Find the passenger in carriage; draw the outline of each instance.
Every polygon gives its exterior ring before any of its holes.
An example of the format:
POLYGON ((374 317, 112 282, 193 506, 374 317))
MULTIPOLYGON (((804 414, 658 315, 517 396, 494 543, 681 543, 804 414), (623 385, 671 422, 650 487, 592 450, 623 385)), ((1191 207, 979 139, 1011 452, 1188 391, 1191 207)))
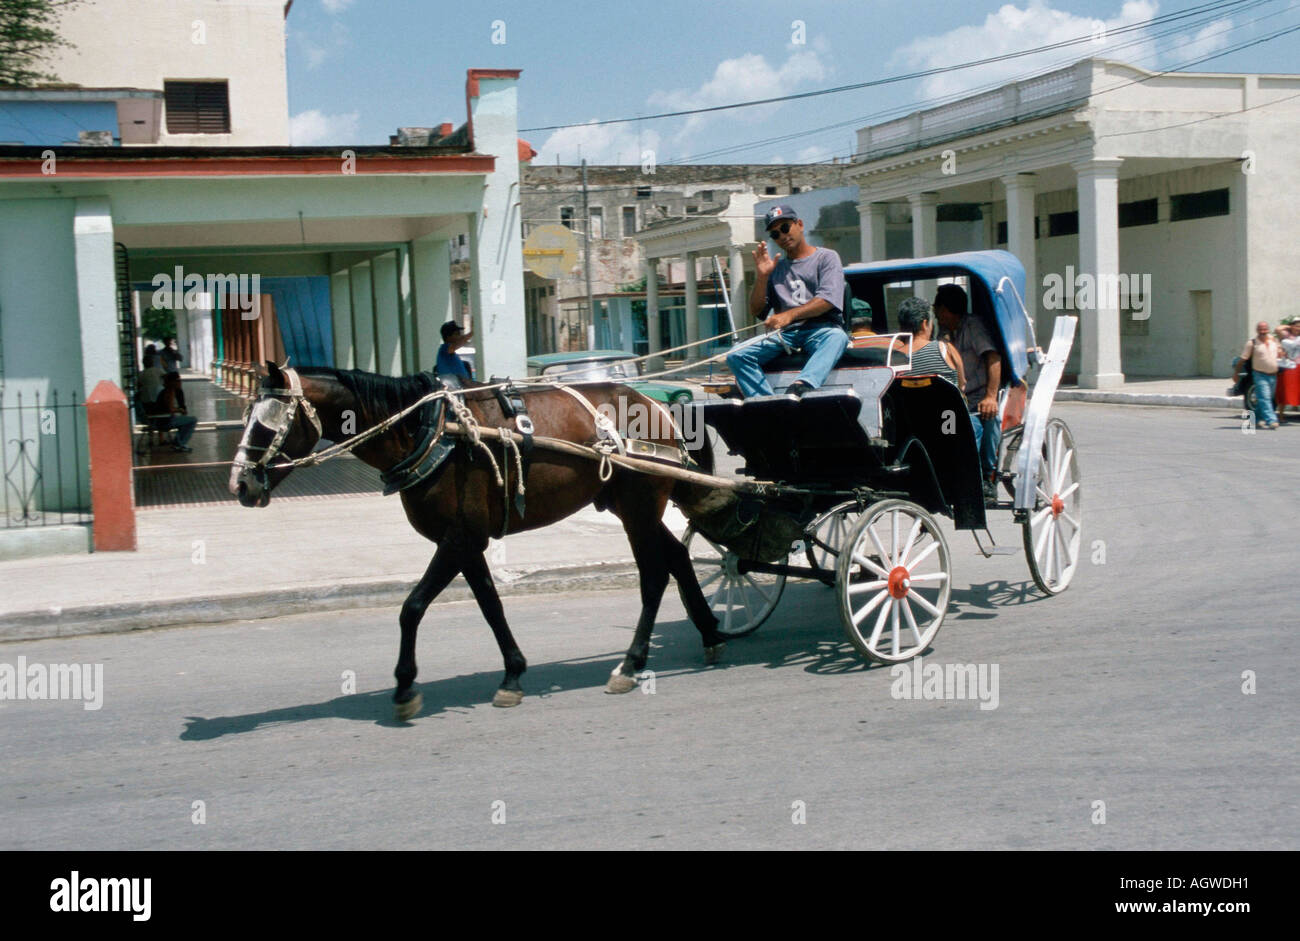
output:
POLYGON ((913 373, 934 373, 950 381, 961 391, 965 385, 964 368, 960 357, 952 345, 933 339, 933 326, 931 318, 931 305, 920 298, 912 297, 904 300, 899 307, 897 317, 900 330, 911 333, 911 360, 913 373))
POLYGON ((996 500, 996 486, 993 481, 1001 435, 1000 419, 997 397, 1001 387, 1002 369, 1001 356, 987 329, 978 317, 967 313, 967 293, 957 284, 944 284, 938 289, 933 307, 941 327, 949 333, 963 363, 965 379, 963 388, 971 418, 980 455, 983 485, 986 500, 996 500))
POLYGON ((774 394, 761 366, 786 352, 787 346, 803 350, 809 355, 805 366, 786 392, 798 396, 821 386, 849 344, 849 336, 844 327, 845 282, 841 260, 835 250, 809 245, 804 236, 804 224, 791 206, 781 204, 771 209, 764 218, 767 234, 786 255, 770 257, 763 241, 754 252, 756 279, 749 300, 750 315, 757 319, 771 309, 764 322, 773 332, 730 353, 727 359, 744 397, 774 394))

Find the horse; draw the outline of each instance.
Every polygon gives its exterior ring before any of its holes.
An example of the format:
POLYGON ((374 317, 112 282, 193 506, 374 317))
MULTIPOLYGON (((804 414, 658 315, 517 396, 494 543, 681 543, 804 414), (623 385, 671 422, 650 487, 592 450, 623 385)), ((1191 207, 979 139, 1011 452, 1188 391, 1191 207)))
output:
MULTIPOLYGON (((401 607, 399 654, 395 670, 394 711, 398 721, 408 721, 420 711, 423 695, 415 689, 417 629, 428 606, 457 574, 463 574, 498 644, 506 674, 491 700, 494 707, 516 707, 524 697, 520 680, 528 665, 510 630, 484 554, 491 536, 548 526, 593 503, 614 513, 623 524, 639 573, 641 611, 630 647, 605 684, 607 693, 630 692, 647 661, 652 628, 670 576, 675 579, 691 621, 701 634, 706 663, 716 662, 725 644, 686 549, 661 520, 668 500, 690 501, 699 486, 614 466, 606 481, 600 461, 536 446, 526 467, 505 444, 483 441, 478 448, 459 437, 436 473, 400 491, 408 523, 437 547, 426 570, 401 607), (519 469, 524 470, 524 500, 509 502, 506 489, 514 490, 519 469), (481 449, 490 449, 505 474, 502 480, 481 449)), ((275 487, 323 440, 342 443, 412 407, 437 387, 428 374, 395 378, 362 371, 320 367, 282 368, 269 362, 256 399, 250 403, 228 486, 244 507, 266 506, 275 487)), ((587 445, 598 439, 595 417, 574 395, 587 399, 592 408, 618 407, 620 396, 645 408, 663 408, 638 392, 617 383, 581 384, 579 393, 556 387, 529 387, 522 393, 535 434, 587 445)), ((409 458, 421 439, 421 416, 426 404, 351 449, 359 459, 385 472, 409 458)), ((510 417, 493 388, 469 381, 456 393, 478 426, 511 429, 517 442, 528 425, 520 416, 510 417)), ((677 448, 671 431, 654 443, 677 448)))

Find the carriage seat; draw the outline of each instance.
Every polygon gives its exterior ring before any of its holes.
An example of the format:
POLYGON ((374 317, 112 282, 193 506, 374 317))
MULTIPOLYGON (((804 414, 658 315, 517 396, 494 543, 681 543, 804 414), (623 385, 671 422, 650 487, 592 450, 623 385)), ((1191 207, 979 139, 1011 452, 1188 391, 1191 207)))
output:
MULTIPOLYGON (((886 356, 887 350, 882 346, 864 348, 860 347, 848 347, 836 363, 835 368, 858 368, 887 365, 886 356)), ((801 350, 793 354, 784 354, 773 359, 763 366, 764 373, 798 372, 802 370, 808 359, 808 353, 801 350)), ((896 366, 907 366, 909 359, 906 353, 895 350, 889 364, 896 366)))

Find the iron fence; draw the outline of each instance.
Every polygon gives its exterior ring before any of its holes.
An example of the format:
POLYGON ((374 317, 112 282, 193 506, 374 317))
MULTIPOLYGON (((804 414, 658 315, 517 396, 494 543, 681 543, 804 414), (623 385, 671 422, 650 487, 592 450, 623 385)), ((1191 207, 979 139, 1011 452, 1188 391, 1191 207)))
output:
POLYGON ((84 403, 75 391, 62 402, 56 389, 43 398, 39 390, 16 390, 0 399, 0 457, 3 461, 3 516, 0 520, 0 528, 26 527, 84 523, 91 521, 86 414, 84 403))

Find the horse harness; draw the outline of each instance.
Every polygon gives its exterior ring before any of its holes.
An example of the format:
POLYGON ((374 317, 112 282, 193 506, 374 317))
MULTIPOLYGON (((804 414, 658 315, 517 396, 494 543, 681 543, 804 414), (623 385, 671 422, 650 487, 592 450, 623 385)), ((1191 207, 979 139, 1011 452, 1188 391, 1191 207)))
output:
POLYGON ((294 369, 285 367, 281 371, 289 383, 288 389, 270 390, 267 394, 288 397, 287 401, 277 398, 262 399, 263 414, 256 415, 253 400, 246 406, 243 421, 246 427, 251 427, 249 418, 273 432, 273 439, 268 446, 257 446, 247 442, 241 442, 240 451, 256 450, 262 452, 254 463, 238 457, 231 463, 255 474, 264 474, 270 463, 279 452, 292 427, 300 409, 316 433, 318 443, 323 437, 323 428, 319 416, 314 407, 304 394, 299 376, 294 369))

